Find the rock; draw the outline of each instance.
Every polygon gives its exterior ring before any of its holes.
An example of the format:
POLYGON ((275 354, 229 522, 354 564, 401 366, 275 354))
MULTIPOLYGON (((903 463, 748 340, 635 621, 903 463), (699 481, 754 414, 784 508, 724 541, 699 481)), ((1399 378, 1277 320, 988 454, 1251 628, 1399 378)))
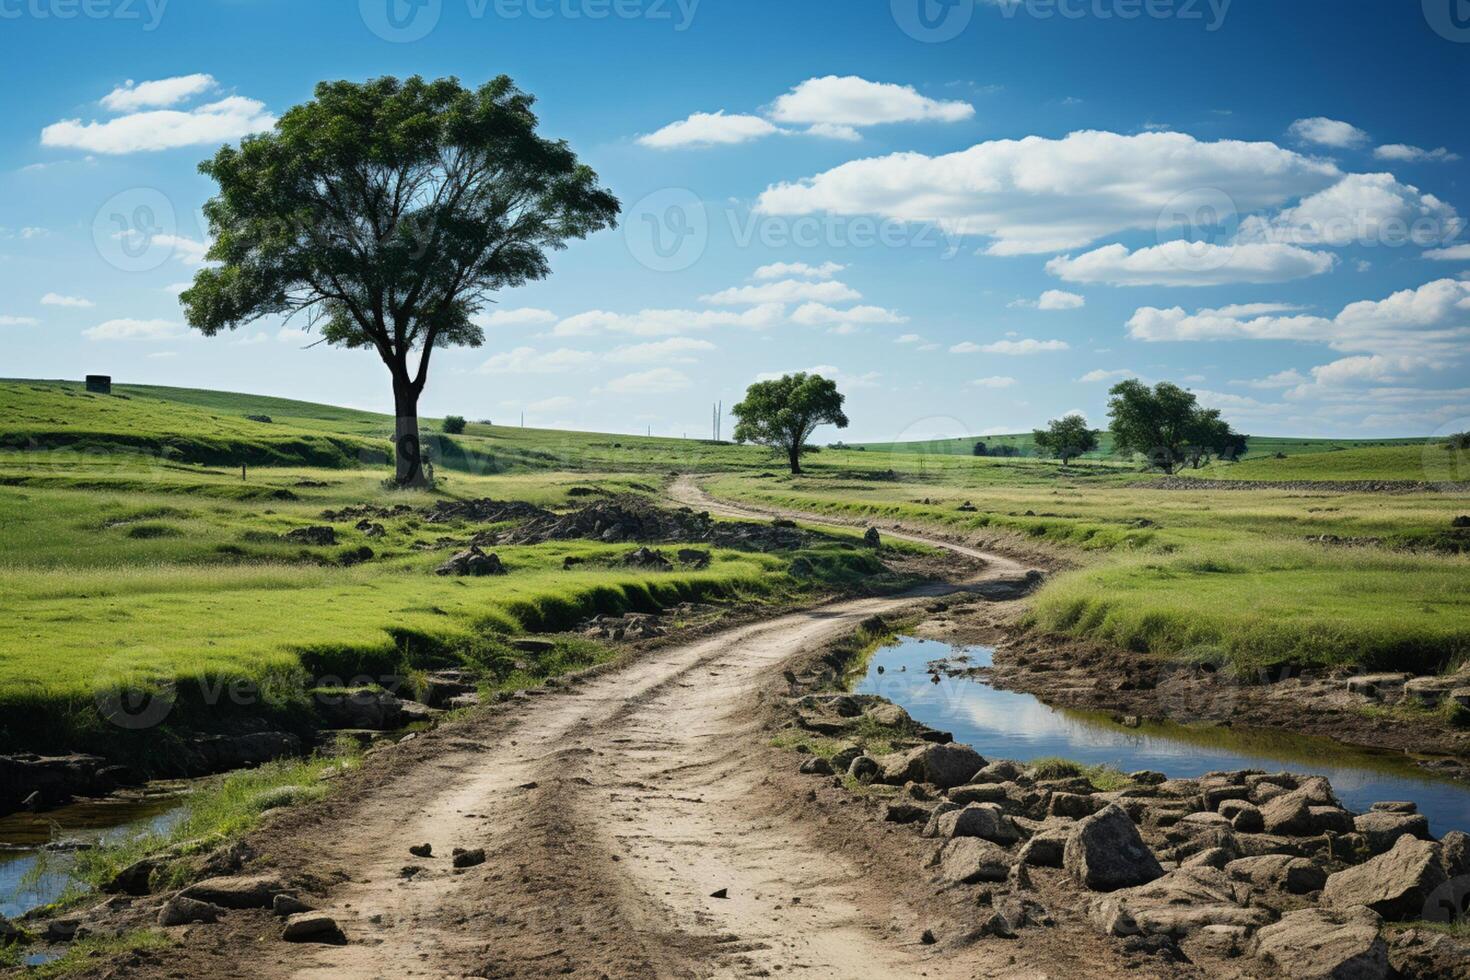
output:
POLYGON ((1364 837, 1372 854, 1377 855, 1390 851, 1400 838, 1406 835, 1422 839, 1429 839, 1429 822, 1423 814, 1379 811, 1371 811, 1354 818, 1353 828, 1364 837))
POLYGON ((1066 792, 1056 792, 1051 795, 1047 810, 1048 816, 1078 819, 1092 815, 1106 805, 1103 801, 1096 800, 1092 796, 1066 792))
POLYGON ((1185 815, 1179 822, 1184 828, 1198 830, 1217 828, 1227 828, 1231 826, 1231 822, 1225 817, 1217 813, 1209 811, 1200 811, 1185 815))
POLYGON ((328 941, 341 937, 341 930, 335 919, 323 912, 304 912, 291 915, 286 918, 282 933, 282 940, 293 942, 314 941, 328 941))
POLYGON ((494 554, 487 554, 476 545, 472 545, 469 549, 458 553, 435 569, 436 574, 442 576, 477 577, 508 574, 498 556, 494 554))
POLYGON ((926 827, 924 836, 936 836, 945 838, 966 837, 976 837, 1004 845, 1013 844, 1021 838, 1020 833, 1010 819, 995 803, 977 803, 939 814, 933 818, 933 828, 926 827))
POLYGON ((1244 785, 1225 784, 1206 787, 1202 789, 1201 795, 1204 809, 1213 812, 1218 811, 1223 802, 1233 800, 1249 800, 1249 788, 1244 785))
POLYGON ((402 727, 405 722, 404 701, 383 690, 365 688, 358 690, 331 689, 316 691, 313 699, 317 713, 327 728, 378 731, 389 731, 402 727))
POLYGON ((1230 850, 1220 847, 1215 847, 1200 851, 1182 862, 1181 867, 1187 868, 1206 867, 1222 870, 1232 861, 1233 855, 1230 850))
POLYGON ((126 866, 101 887, 101 891, 107 894, 122 894, 134 896, 141 896, 149 894, 152 873, 161 865, 157 858, 147 857, 126 866))
POLYGON ((1404 684, 1404 692, 1405 700, 1412 701, 1424 707, 1434 708, 1451 695, 1452 691, 1464 684, 1463 678, 1441 676, 1426 676, 1413 678, 1404 684))
POLYGON ((1237 880, 1246 882, 1257 888, 1281 890, 1296 895, 1302 895, 1319 890, 1325 885, 1327 874, 1321 867, 1308 859, 1286 855, 1264 855, 1238 859, 1227 864, 1223 870, 1237 880))
POLYGON ((871 783, 881 775, 881 768, 877 761, 865 754, 853 759, 848 768, 848 775, 860 783, 865 785, 871 783))
POLYGON ((873 527, 869 527, 865 532, 863 539, 865 545, 872 548, 876 549, 881 547, 881 537, 877 528, 873 527))
POLYGON ((295 896, 287 894, 278 894, 273 897, 272 906, 272 913, 280 918, 298 914, 315 911, 313 907, 295 896))
POLYGON ((294 529, 284 534, 284 539, 290 542, 312 546, 331 546, 337 543, 335 529, 329 526, 309 526, 294 529))
POLYGON ((171 899, 160 909, 157 920, 160 926, 170 927, 196 923, 215 923, 225 911, 217 905, 180 895, 171 899))
POLYGON ((1132 781, 1139 784, 1149 786, 1156 786, 1167 781, 1167 776, 1160 772, 1149 770, 1140 770, 1128 774, 1128 778, 1132 781))
POLYGON ((1264 831, 1264 818, 1259 808, 1253 804, 1243 801, 1231 800, 1221 805, 1220 813, 1229 819, 1232 829, 1241 833, 1259 833, 1264 831))
POLYGON ((887 784, 900 785, 909 782, 929 782, 944 790, 967 784, 976 773, 985 766, 986 761, 969 746, 951 743, 947 744, 926 744, 907 751, 882 757, 879 761, 882 768, 882 781, 887 784))
POLYGON ((418 845, 413 845, 409 847, 410 854, 416 857, 423 858, 428 858, 432 856, 433 851, 432 844, 428 843, 418 845))
POLYGON ((986 765, 975 775, 973 782, 977 784, 984 783, 1008 783, 1014 781, 1021 773, 1020 767, 1015 763, 1008 760, 995 760, 986 765))
POLYGON ((1441 855, 1443 868, 1451 878, 1470 875, 1470 835, 1458 830, 1445 832, 1440 842, 1441 855))
POLYGON ((1300 836, 1310 834, 1313 829, 1312 814, 1306 798, 1297 791, 1291 791, 1267 801, 1260 809, 1265 829, 1270 834, 1289 836, 1300 836))
POLYGON ((891 823, 906 824, 928 821, 931 816, 930 810, 917 804, 902 802, 891 802, 885 805, 884 820, 891 823))
POLYGON ((835 771, 831 763, 825 758, 818 756, 814 756, 805 760, 799 767, 799 772, 804 775, 832 776, 835 771))
POLYGON ((1349 834, 1354 832, 1354 816, 1343 808, 1331 806, 1310 806, 1309 810, 1311 817, 1313 833, 1320 834, 1326 833, 1349 834))
POLYGON ((469 868, 484 864, 486 860, 486 855, 484 849, 461 850, 457 848, 452 858, 453 867, 459 869, 469 868))
POLYGON ((1389 974, 1387 947, 1379 936, 1381 920, 1378 915, 1362 906, 1335 911, 1313 908, 1288 913, 1278 922, 1260 929, 1252 948, 1253 953, 1275 966, 1281 975, 1296 980, 1384 980, 1389 974))
POLYGON ((263 874, 251 876, 212 878, 192 884, 179 893, 183 897, 232 909, 270 908, 275 894, 289 890, 283 881, 274 875, 263 874))
POLYGON ((1021 848, 1018 854, 1018 862, 1025 865, 1062 868, 1066 843, 1071 831, 1071 825, 1055 824, 1045 824, 1032 835, 1021 848))
POLYGON ((1399 978, 1441 978, 1463 980, 1470 978, 1470 939, 1463 938, 1425 929, 1411 928, 1394 933, 1389 939, 1389 964, 1399 978))
POLYGON ((1063 860, 1064 867, 1088 888, 1097 891, 1109 891, 1147 883, 1162 876, 1164 872, 1154 854, 1143 841, 1135 824, 1123 809, 1114 804, 1079 822, 1068 837, 1063 860))
POLYGON ((1358 676, 1347 680, 1347 690, 1351 693, 1375 700, 1398 696, 1402 691, 1403 686, 1413 676, 1405 673, 1381 673, 1358 676))
POLYGON ((1008 878, 1012 861, 1005 850, 992 842, 976 837, 958 837, 946 844, 940 852, 940 873, 945 880, 953 883, 1002 882, 1008 878))
POLYGON ((853 761, 864 754, 862 748, 855 745, 849 745, 843 747, 833 754, 830 760, 834 770, 839 773, 844 773, 848 772, 853 761))
POLYGON ((1436 845, 1404 835, 1391 850, 1360 865, 1335 873, 1328 878, 1322 896, 1322 906, 1339 910, 1357 906, 1366 906, 1385 919, 1393 921, 1419 917, 1433 891, 1445 883, 1447 876, 1439 864, 1436 845))
POLYGON ((711 551, 684 548, 678 550, 677 557, 680 563, 698 569, 703 569, 708 567, 712 559, 711 551))
POLYGON ((1370 812, 1382 812, 1400 814, 1414 814, 1418 812, 1417 804, 1409 801, 1382 801, 1371 804, 1370 812))
POLYGON ((626 555, 620 563, 627 567, 631 567, 662 571, 670 570, 673 566, 661 552, 647 547, 641 547, 626 555))
POLYGON ((1089 918, 1105 935, 1124 936, 1139 934, 1182 937, 1212 926, 1251 929, 1271 921, 1272 915, 1267 909, 1245 907, 1243 903, 1248 900, 1248 890, 1236 885, 1225 873, 1213 868, 1180 868, 1146 884, 1122 889, 1094 900, 1089 910, 1089 918))
POLYGON ((895 704, 884 702, 872 706, 865 712, 865 716, 870 720, 879 725, 895 728, 907 728, 911 723, 911 719, 907 712, 900 706, 895 704))
POLYGON ((989 784, 973 783, 954 788, 948 791, 947 795, 949 799, 961 805, 984 802, 1002 804, 1009 798, 1004 784, 989 784))

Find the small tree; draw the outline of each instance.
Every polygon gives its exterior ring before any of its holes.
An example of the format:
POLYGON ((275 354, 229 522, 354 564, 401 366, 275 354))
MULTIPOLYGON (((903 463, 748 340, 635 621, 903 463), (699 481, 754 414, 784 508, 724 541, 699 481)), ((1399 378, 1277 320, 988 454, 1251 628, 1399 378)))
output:
POLYGON ((1169 382, 1161 382, 1152 389, 1138 380, 1128 380, 1115 385, 1110 391, 1109 411, 1115 452, 1138 452, 1147 457, 1151 464, 1171 474, 1184 459, 1191 435, 1196 431, 1197 401, 1193 394, 1169 382))
POLYGON ((374 350, 390 372, 395 409, 395 481, 402 486, 426 485, 417 409, 434 350, 448 345, 481 346, 485 337, 473 319, 490 293, 548 276, 547 253, 615 223, 620 205, 565 143, 538 136, 532 98, 503 75, 472 91, 453 79, 320 83, 313 100, 286 112, 272 131, 223 148, 199 168, 220 187, 204 209, 214 241, 207 256, 219 266, 201 270, 181 297, 189 324, 209 337, 266 316, 303 314, 331 346, 374 350))
POLYGON ((1033 431, 1033 438, 1039 453, 1060 458, 1064 467, 1073 459, 1097 448, 1099 432, 1088 427, 1085 417, 1074 413, 1050 422, 1047 429, 1033 431))
POLYGON ((464 433, 467 424, 464 417, 455 415, 447 415, 442 422, 442 430, 445 434, 456 435, 464 433))
POLYGON ((972 454, 977 457, 983 457, 987 455, 987 446, 985 442, 981 441, 974 442, 972 449, 972 454))
POLYGON ((786 453, 792 474, 801 474, 800 456, 809 449, 807 442, 814 430, 823 423, 845 428, 850 422, 841 409, 845 400, 834 382, 817 375, 799 373, 750 385, 743 401, 731 409, 738 422, 733 434, 736 442, 764 445, 786 453))

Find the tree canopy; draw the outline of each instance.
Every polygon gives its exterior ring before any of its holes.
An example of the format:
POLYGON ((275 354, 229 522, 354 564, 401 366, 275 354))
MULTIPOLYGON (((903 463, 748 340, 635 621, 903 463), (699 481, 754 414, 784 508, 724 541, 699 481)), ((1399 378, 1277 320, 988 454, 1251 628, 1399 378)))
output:
POLYGON ((777 379, 755 383, 749 387, 743 401, 733 406, 732 412, 738 421, 733 435, 737 442, 764 445, 786 453, 792 474, 801 474, 800 457, 808 449, 807 442, 814 430, 822 424, 831 424, 843 429, 850 423, 842 409, 845 399, 834 382, 817 375, 798 373, 777 379))
POLYGON ((1033 440, 1038 450, 1044 454, 1060 458, 1064 466, 1073 458, 1080 456, 1097 448, 1098 444, 1098 432, 1090 428, 1082 415, 1074 413, 1051 421, 1046 429, 1033 431, 1033 440))
POLYGON ((1201 408, 1194 394, 1169 382, 1161 382, 1151 388, 1136 379, 1116 384, 1110 391, 1109 411, 1115 452, 1135 452, 1144 455, 1152 465, 1171 473, 1187 459, 1196 466, 1212 452, 1226 458, 1235 458, 1245 451, 1246 437, 1234 432, 1218 410, 1201 408))
POLYGON ((473 90, 453 78, 430 81, 417 77, 319 83, 312 100, 285 113, 273 130, 221 149, 199 168, 220 186, 204 210, 214 240, 207 257, 219 265, 202 270, 181 297, 189 324, 209 337, 270 315, 303 316, 328 345, 374 350, 392 375, 396 415, 397 481, 408 486, 424 482, 416 409, 436 347, 482 345, 485 336, 474 320, 492 293, 548 276, 548 252, 616 223, 620 204, 564 142, 538 136, 532 98, 503 75, 473 90))

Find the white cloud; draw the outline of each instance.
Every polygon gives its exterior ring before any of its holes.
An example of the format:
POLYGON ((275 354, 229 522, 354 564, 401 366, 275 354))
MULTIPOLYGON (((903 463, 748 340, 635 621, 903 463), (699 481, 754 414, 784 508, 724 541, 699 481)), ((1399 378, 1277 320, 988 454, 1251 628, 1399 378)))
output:
POLYGON ((0 315, 0 326, 34 326, 39 325, 40 321, 32 317, 8 315, 0 315))
MULTIPOLYGON (((819 364, 799 370, 803 373, 819 376, 835 382, 840 389, 875 388, 881 375, 875 371, 857 375, 850 374, 833 365, 827 364, 819 364)), ((763 372, 757 375, 756 381, 777 380, 785 374, 797 372, 763 372)))
POLYGON ((998 389, 1007 388, 1015 385, 1018 381, 1014 377, 1004 376, 991 376, 977 379, 971 382, 972 386, 994 389, 998 389))
POLYGON ((792 321, 798 324, 810 326, 830 324, 900 324, 908 322, 908 317, 891 310, 871 305, 855 306, 844 310, 813 302, 804 304, 795 310, 791 317, 792 321))
POLYGON ((102 98, 101 105, 114 112, 132 112, 146 108, 159 108, 172 106, 214 89, 217 83, 212 75, 200 73, 138 83, 129 80, 102 98))
POLYGON ((478 314, 473 321, 481 327, 490 328, 510 326, 527 326, 542 325, 556 322, 557 318, 555 314, 545 309, 527 307, 496 310, 492 312, 478 314))
POLYGON ((169 233, 161 233, 146 235, 135 228, 113 234, 115 239, 128 241, 133 246, 139 248, 148 248, 159 247, 171 249, 174 257, 184 265, 203 266, 210 245, 185 236, 169 233))
POLYGON ((1092 383, 1118 381, 1140 377, 1139 373, 1128 369, 1105 370, 1101 369, 1096 369, 1086 373, 1077 380, 1083 383, 1092 383))
POLYGON ((1293 137, 1302 141, 1333 148, 1344 149, 1359 146, 1367 142, 1369 137, 1366 132, 1348 123, 1323 117, 1312 117, 1295 120, 1288 129, 1288 133, 1293 137))
POLYGON ((862 135, 860 131, 852 126, 827 123, 817 123, 808 127, 805 131, 808 135, 849 142, 856 142, 862 140, 862 135))
POLYGON ((1007 305, 1012 308, 1032 308, 1045 311, 1056 311, 1082 308, 1085 304, 1085 298, 1078 294, 1060 290, 1048 290, 1043 292, 1038 300, 1018 299, 1007 305))
POLYGON ((613 363, 691 363, 697 360, 692 354, 716 350, 716 345, 706 340, 680 337, 674 337, 664 340, 621 347, 610 352, 606 359, 613 363))
POLYGON ((93 340, 158 341, 176 339, 186 334, 184 327, 177 323, 160 319, 139 319, 123 318, 109 320, 84 331, 85 336, 93 340))
POLYGON ((968 103, 957 101, 939 101, 922 96, 911 86, 874 82, 855 76, 827 76, 806 80, 774 101, 770 114, 777 122, 842 127, 854 127, 885 123, 928 121, 955 122, 971 118, 975 110, 968 103))
POLYGON ((1405 144, 1385 144, 1374 149, 1374 158, 1397 162, 1452 162, 1460 160, 1460 156, 1444 147, 1428 150, 1417 146, 1405 144))
POLYGON ((759 116, 738 114, 728 115, 721 110, 713 113, 695 113, 683 120, 669 124, 653 133, 639 137, 637 142, 644 146, 657 149, 668 149, 690 147, 700 148, 743 143, 761 138, 782 131, 777 127, 759 116))
POLYGON ((1426 258, 1443 261, 1470 261, 1470 242, 1445 248, 1426 251, 1423 255, 1426 258))
POLYGON ((682 372, 669 368, 656 368, 646 371, 629 374, 611 380, 604 386, 606 391, 618 394, 659 394, 684 390, 693 386, 692 380, 682 372))
POLYGON ((790 263, 778 262, 759 267, 753 274, 753 279, 766 280, 792 278, 829 279, 847 267, 839 263, 830 261, 818 266, 800 262, 790 263))
POLYGON ((1304 382, 1308 379, 1294 368, 1274 373, 1263 378, 1233 383, 1246 387, 1261 389, 1282 389, 1292 387, 1304 382))
POLYGON ((921 343, 923 339, 921 335, 911 333, 907 333, 895 338, 894 343, 904 345, 921 343))
POLYGON ((523 346, 491 356, 478 369, 479 373, 494 374, 548 374, 563 373, 584 369, 595 365, 597 356, 589 352, 564 348, 543 352, 523 346))
POLYGON ((1247 317, 1278 313, 1299 311, 1302 307, 1293 304, 1273 303, 1232 304, 1220 307, 1213 311, 1218 315, 1230 317, 1247 317))
POLYGON ((1068 254, 1047 261, 1046 272, 1070 282, 1101 283, 1124 286, 1204 286, 1235 283, 1276 283, 1330 272, 1336 260, 1330 253, 1309 251, 1292 245, 1269 243, 1222 245, 1178 239, 1131 252, 1120 243, 1104 246, 1074 258, 1068 254))
POLYGON ((1409 241, 1422 246, 1452 239, 1465 227, 1455 208, 1430 194, 1421 193, 1417 187, 1400 183, 1389 173, 1347 175, 1335 185, 1301 200, 1298 204, 1270 218, 1251 215, 1241 222, 1238 241, 1345 247, 1352 244, 1402 244, 1409 241))
POLYGON ((89 308, 94 307, 96 303, 81 297, 67 296, 48 291, 40 300, 42 305, 72 308, 89 308))
POLYGON ((1122 134, 1081 130, 1058 140, 1036 137, 985 142, 959 152, 934 157, 912 152, 851 161, 802 181, 772 185, 758 198, 757 211, 772 215, 800 215, 823 212, 841 215, 871 214, 906 222, 934 222, 954 233, 986 235, 993 239, 987 252, 998 255, 1035 254, 1084 247, 1102 237, 1131 230, 1155 230, 1165 211, 1190 214, 1226 194, 1244 214, 1269 208, 1323 189, 1342 176, 1336 165, 1265 142, 1222 141, 1203 142, 1183 133, 1122 134))
POLYGON ((701 297, 701 301, 715 305, 734 305, 802 302, 806 301, 825 303, 853 301, 861 298, 861 294, 845 284, 831 280, 816 282, 789 279, 752 286, 734 287, 714 294, 701 297))
POLYGON ((751 329, 768 329, 783 322, 786 307, 778 303, 758 305, 740 312, 713 310, 648 309, 632 314, 624 314, 595 310, 574 315, 559 322, 551 332, 557 336, 581 336, 602 333, 621 333, 640 336, 674 336, 707 329, 730 326, 751 329))
POLYGON ((44 127, 41 137, 42 145, 112 155, 232 142, 250 134, 267 130, 275 125, 276 117, 267 111, 262 102, 239 96, 231 96, 187 111, 164 109, 138 112, 108 120, 83 123, 80 119, 64 120, 44 127))
POLYGON ((950 353, 987 353, 1011 356, 1020 356, 1067 350, 1071 348, 1067 342, 1059 340, 1037 340, 1028 338, 1021 340, 1003 340, 983 345, 978 345, 972 342, 962 342, 949 347, 950 353))

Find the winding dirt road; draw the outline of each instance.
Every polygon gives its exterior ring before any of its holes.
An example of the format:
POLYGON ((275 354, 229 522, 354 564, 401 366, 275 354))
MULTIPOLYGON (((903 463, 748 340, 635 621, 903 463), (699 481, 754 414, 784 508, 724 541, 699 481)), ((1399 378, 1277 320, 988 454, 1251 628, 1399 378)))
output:
MULTIPOLYGON (((394 748, 323 812, 287 817, 261 846, 265 865, 330 883, 323 908, 337 917, 350 941, 342 946, 291 946, 264 917, 232 928, 195 927, 179 958, 165 957, 158 975, 336 980, 346 977, 766 977, 894 978, 1057 975, 1090 970, 1084 952, 1065 943, 1029 955, 1023 967, 1003 944, 921 944, 923 924, 968 916, 927 881, 915 843, 882 825, 823 816, 815 797, 768 744, 759 706, 786 661, 871 617, 953 589, 933 586, 904 596, 839 602, 647 653, 626 667, 556 689, 544 689, 507 707, 394 748), (448 856, 452 847, 485 848, 485 864, 455 872, 448 856), (412 858, 410 844, 432 843, 434 858, 412 858)), ((1021 565, 945 542, 931 542, 988 562, 980 580, 1022 574, 1021 565)), ((749 513, 712 502, 686 479, 676 486, 676 499, 722 513, 749 513)))

